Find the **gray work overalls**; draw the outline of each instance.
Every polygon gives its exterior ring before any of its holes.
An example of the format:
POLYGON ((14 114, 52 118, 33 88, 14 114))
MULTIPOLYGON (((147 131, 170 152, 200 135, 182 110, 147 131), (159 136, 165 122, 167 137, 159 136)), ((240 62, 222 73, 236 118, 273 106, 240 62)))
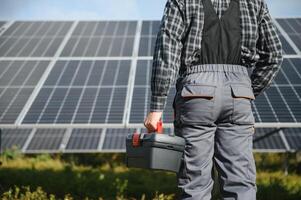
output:
POLYGON ((177 80, 176 86, 177 90, 173 103, 174 115, 174 127, 176 135, 185 138, 186 144, 180 171, 177 175, 178 185, 182 192, 181 199, 206 200, 211 198, 211 192, 213 185, 212 169, 214 164, 218 172, 223 199, 256 200, 256 172, 252 149, 255 119, 252 112, 251 101, 255 99, 251 85, 251 81, 246 67, 241 64, 241 34, 239 0, 232 0, 225 14, 219 19, 210 0, 203 0, 205 18, 202 37, 201 47, 198 51, 199 61, 193 65, 189 66, 186 70, 177 80))

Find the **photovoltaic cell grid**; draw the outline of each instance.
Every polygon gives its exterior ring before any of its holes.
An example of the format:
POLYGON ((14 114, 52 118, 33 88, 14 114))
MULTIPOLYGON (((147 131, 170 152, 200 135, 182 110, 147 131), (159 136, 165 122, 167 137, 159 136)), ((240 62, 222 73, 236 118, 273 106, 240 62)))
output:
POLYGON ((50 57, 54 56, 64 38, 71 26, 73 22, 62 22, 34 21, 17 21, 10 26, 0 37, 0 57, 50 57))
POLYGON ((0 61, 0 124, 13 124, 17 118, 19 114, 23 108, 29 97, 36 86, 41 76, 47 68, 49 61, 0 61))
POLYGON ((62 141, 64 134, 66 130, 64 129, 37 129, 34 134, 34 135, 29 144, 27 148, 27 150, 31 151, 34 150, 42 150, 40 151, 49 150, 58 150, 62 141))
POLYGON ((301 58, 294 58, 292 59, 284 59, 282 66, 278 74, 272 84, 270 88, 256 98, 252 103, 253 110, 256 122, 300 122, 301 120, 301 58))
POLYGON ((140 38, 140 43, 138 56, 152 56, 154 51, 155 44, 158 31, 159 31, 160 21, 143 21, 141 33, 140 38))
MULTIPOLYGON (((149 111, 149 106, 151 93, 150 86, 150 82, 152 66, 152 61, 150 60, 138 60, 136 70, 135 80, 133 93, 131 109, 130 118, 129 122, 132 123, 143 123, 144 120, 146 116, 149 111)), ((172 104, 174 96, 176 92, 175 86, 172 85, 168 96, 166 105, 165 109, 163 113, 162 120, 166 123, 172 123, 173 121, 173 111, 172 104)))
POLYGON ((103 145, 103 150, 125 150, 125 140, 127 135, 134 132, 137 129, 131 128, 122 129, 116 128, 107 128, 106 131, 106 136, 103 145))
POLYGON ((32 129, 1 129, 0 142, 1 152, 2 152, 7 149, 12 149, 13 147, 17 147, 18 149, 22 149, 29 135, 32 131, 32 129))
POLYGON ((71 135, 71 136, 66 147, 67 150, 97 150, 102 132, 102 129, 73 129, 71 135))
POLYGON ((277 150, 285 150, 286 148, 284 142, 279 133, 279 129, 271 128, 257 128, 256 127, 255 132, 253 139, 253 148, 255 149, 262 150, 266 149, 277 150))
POLYGON ((289 129, 284 129, 284 134, 291 149, 296 149, 300 150, 301 148, 301 129, 299 128, 287 128, 289 129))
MULTIPOLYGON (((67 60, 63 58, 56 62, 46 81, 25 117, 22 123, 69 123, 123 123, 123 115, 125 99, 127 93, 131 60, 123 60, 121 66, 128 66, 123 68, 118 68, 117 60, 108 61, 90 60, 67 60)), ((132 56, 137 23, 136 21, 113 21, 89 22, 85 21, 78 23, 64 47, 61 56, 67 57, 84 56, 90 57, 101 56, 132 56)), ((252 104, 253 111, 257 122, 300 122, 301 111, 300 96, 301 91, 300 76, 301 58, 284 59, 283 66, 270 89, 256 99, 252 104)), ((20 22, 16 21, 0 37, 0 57, 49 57, 54 56, 70 28, 74 22, 20 22)), ((13 61, 1 60, 0 65, 0 119, 0 124, 14 123, 19 114, 48 65, 50 61, 13 61)), ((27 147, 27 152, 56 151, 64 146, 66 152, 90 150, 100 150, 102 129, 73 129, 69 139, 65 145, 66 129, 5 129, 1 136, 3 145, 1 149, 11 146, 15 143, 22 147, 32 130, 34 135, 27 147)), ((138 60, 132 101, 130 113, 130 123, 142 123, 148 111, 150 91, 151 60, 138 60)), ((266 150, 270 149, 274 150, 285 149, 284 141, 276 129, 257 128, 254 143, 254 149, 266 150), (272 135, 268 134, 276 130, 272 135)), ((156 35, 159 29, 160 21, 143 21, 140 39, 139 56, 152 56, 154 49, 156 35)), ((125 150, 124 140, 127 134, 134 131, 134 129, 107 128, 102 146, 104 151, 125 150)), ((300 18, 296 19, 276 19, 280 25, 300 50, 300 18)), ((291 149, 300 149, 301 137, 299 128, 287 128, 282 130, 291 149)), ((163 117, 164 123, 172 123, 172 103, 176 88, 172 87, 169 95, 165 113, 163 117)), ((280 32, 279 34, 284 48, 284 54, 297 54, 280 32)), ((167 134, 173 129, 164 129, 167 134)))
POLYGON ((133 56, 133 50, 134 40, 136 35, 136 31, 137 21, 94 21, 90 22, 84 21, 86 22, 79 22, 75 30, 73 31, 72 35, 64 49, 61 56, 68 57, 80 56, 91 57, 101 57, 124 56, 133 56))
POLYGON ((41 76, 42 76, 46 69, 49 63, 49 61, 22 61, 14 60, 16 61, 10 60, 12 61, 0 61, 0 87, 35 87, 37 84, 41 76))
POLYGON ((285 38, 281 31, 279 31, 279 30, 276 26, 276 30, 282 44, 283 54, 284 55, 294 55, 298 53, 296 52, 285 38))
MULTIPOLYGON (((6 129, 2 129, 1 140, 1 152, 14 146, 18 147, 20 149, 24 148, 25 143, 29 139, 29 135, 33 132, 33 137, 28 141, 28 145, 25 149, 25 152, 30 153, 51 151, 52 152, 57 152, 62 151, 67 153, 70 152, 91 151, 95 152, 104 151, 125 151, 125 140, 127 135, 134 132, 137 129, 131 128, 107 128, 105 131, 105 138, 101 147, 101 140, 103 129, 80 129, 76 128, 72 129, 70 137, 65 142, 64 139, 67 133, 67 129, 46 129, 42 128, 36 129, 25 128, 21 129, 6 129)), ((285 128, 281 129, 271 128, 256 128, 253 140, 253 146, 254 150, 269 151, 267 150, 278 151, 283 151, 287 150, 285 143, 287 143, 290 151, 301 150, 301 128, 285 128), (281 137, 280 132, 282 132, 284 139, 281 137)), ((170 134, 173 132, 173 128, 164 128, 164 134, 170 134)), ((144 127, 137 131, 143 133, 148 133, 144 127)))
POLYGON ((286 32, 289 36, 291 39, 299 49, 300 52, 301 48, 301 18, 280 18, 282 19, 277 19, 277 21, 286 32))
POLYGON ((72 60, 74 61, 59 60, 52 69, 48 77, 24 119, 23 123, 28 123, 32 124, 39 123, 95 123, 123 123, 123 116, 127 91, 130 66, 131 60, 110 60, 86 61, 72 60))

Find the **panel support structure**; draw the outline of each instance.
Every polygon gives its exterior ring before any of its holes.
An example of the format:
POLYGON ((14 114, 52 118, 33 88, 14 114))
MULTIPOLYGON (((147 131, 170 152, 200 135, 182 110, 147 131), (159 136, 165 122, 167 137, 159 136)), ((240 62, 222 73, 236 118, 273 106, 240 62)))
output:
POLYGON ((137 24, 136 35, 134 44, 133 55, 131 66, 129 81, 129 85, 127 95, 125 106, 124 114, 124 118, 125 126, 127 127, 129 123, 129 121, 131 110, 132 99, 135 81, 136 70, 138 59, 139 48, 141 32, 142 28, 142 22, 140 19, 137 24))
POLYGON ((33 138, 36 131, 36 129, 33 129, 27 139, 25 143, 24 142, 24 146, 23 146, 21 151, 24 153, 26 152, 26 150, 28 147, 32 139, 33 138))
POLYGON ((63 153, 66 148, 68 143, 71 136, 72 130, 72 128, 68 128, 65 133, 59 148, 60 152, 61 150, 63 153))

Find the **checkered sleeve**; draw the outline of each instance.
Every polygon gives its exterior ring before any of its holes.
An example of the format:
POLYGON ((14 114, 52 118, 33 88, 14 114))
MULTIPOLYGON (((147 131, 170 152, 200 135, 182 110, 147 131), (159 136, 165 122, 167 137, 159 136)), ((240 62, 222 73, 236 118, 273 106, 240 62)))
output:
POLYGON ((158 111, 163 111, 165 107, 167 96, 169 92, 170 86, 174 81, 179 69, 181 53, 183 45, 182 40, 185 33, 185 9, 184 0, 167 0, 164 10, 156 40, 155 45, 153 56, 152 70, 151 79, 151 95, 150 110, 151 112, 158 111))
POLYGON ((256 47, 259 58, 251 75, 252 85, 255 97, 263 92, 266 89, 270 87, 270 85, 276 76, 280 69, 283 60, 282 49, 282 45, 278 36, 267 6, 267 5, 263 0, 262 12, 259 24, 258 32, 259 36, 257 42, 256 47))

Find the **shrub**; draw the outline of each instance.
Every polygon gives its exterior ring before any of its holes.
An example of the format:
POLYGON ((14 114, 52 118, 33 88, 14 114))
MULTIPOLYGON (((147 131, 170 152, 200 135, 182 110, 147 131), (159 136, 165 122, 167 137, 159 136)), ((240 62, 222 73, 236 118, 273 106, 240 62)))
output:
MULTIPOLYGON (((79 155, 73 154, 68 156, 51 154, 25 155, 20 154, 16 152, 7 152, 1 155, 0 159, 4 161, 0 171, 0 187, 2 195, 2 199, 10 199, 14 200, 21 199, 34 199, 30 197, 38 194, 45 199, 49 199, 53 198, 58 199, 114 199, 123 200, 128 199, 132 200, 136 199, 147 200, 145 199, 167 200, 176 198, 179 192, 176 186, 176 178, 175 174, 166 172, 136 169, 127 169, 122 161, 125 155, 113 154, 110 161, 110 154, 95 154, 96 158, 93 161, 93 156, 84 154, 79 155), (94 164, 89 165, 90 161, 94 164)), ((257 183, 258 190, 257 195, 258 200, 301 200, 301 177, 292 169, 287 177, 282 171, 283 155, 269 154, 262 155, 258 154, 256 159, 258 164, 257 183)), ((219 199, 219 194, 215 191, 213 199, 219 199)))
POLYGON ((24 154, 22 154, 21 150, 18 146, 14 145, 11 149, 7 149, 2 152, 1 157, 5 160, 14 160, 19 158, 23 158, 24 154))
POLYGON ((269 199, 278 200, 300 200, 301 198, 301 177, 297 175, 284 175, 284 173, 280 172, 275 172, 271 173, 271 172, 262 172, 258 174, 257 178, 258 192, 257 191, 258 200, 265 200, 269 199))
MULTIPOLYGON (((21 189, 19 187, 15 186, 13 189, 9 189, 9 191, 5 192, 1 195, 1 199, 4 200, 52 200, 61 199, 56 197, 54 194, 48 194, 44 191, 43 191, 42 187, 37 187, 36 190, 31 191, 30 187, 28 186, 22 186, 21 189)), ((173 200, 174 198, 174 194, 168 195, 163 194, 159 194, 157 191, 155 195, 152 200, 173 200)), ((71 194, 66 194, 63 199, 66 200, 72 200, 74 199, 71 194)), ((120 200, 128 200, 122 195, 118 195, 113 199, 120 200)), ((145 200, 145 195, 142 195, 141 200, 145 200)), ((98 200, 103 200, 103 198, 98 196, 98 200)), ((89 198, 85 196, 84 200, 89 200, 89 198)), ((135 200, 135 198, 130 198, 131 200, 135 200)))
POLYGON ((21 189, 19 187, 15 186, 14 189, 9 189, 9 191, 3 193, 1 197, 2 200, 49 200, 53 200, 55 199, 55 195, 52 194, 48 195, 47 194, 47 193, 43 191, 41 187, 36 187, 38 188, 34 191, 31 191, 29 186, 22 186, 21 189))

